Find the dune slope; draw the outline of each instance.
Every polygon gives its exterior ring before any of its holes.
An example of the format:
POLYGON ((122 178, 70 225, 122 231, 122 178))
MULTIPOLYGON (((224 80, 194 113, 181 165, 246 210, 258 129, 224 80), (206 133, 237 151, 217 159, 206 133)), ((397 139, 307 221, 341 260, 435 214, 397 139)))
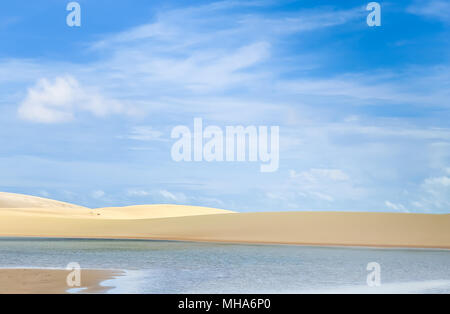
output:
POLYGON ((14 215, 34 217, 51 217, 74 218, 103 219, 123 219, 127 220, 190 216, 234 213, 231 211, 202 207, 178 205, 143 205, 123 207, 115 207, 92 209, 76 205, 44 198, 18 194, 0 192, 0 212, 4 215, 14 215))
POLYGON ((121 238, 202 241, 300 244, 311 245, 334 245, 396 247, 450 248, 450 215, 403 214, 389 213, 350 213, 328 212, 289 212, 267 213, 240 213, 152 219, 101 219, 25 216, 0 212, 0 236, 28 236, 82 238, 121 238))
POLYGON ((40 197, 19 194, 0 192, 0 208, 42 208, 49 209, 53 208, 66 209, 87 209, 84 207, 80 206, 59 201, 48 199, 40 197))
POLYGON ((202 215, 221 214, 234 213, 231 211, 223 210, 212 208, 193 206, 175 205, 162 204, 160 205, 142 205, 122 207, 112 207, 95 209, 95 213, 105 219, 142 219, 165 218, 174 217, 195 216, 202 215))

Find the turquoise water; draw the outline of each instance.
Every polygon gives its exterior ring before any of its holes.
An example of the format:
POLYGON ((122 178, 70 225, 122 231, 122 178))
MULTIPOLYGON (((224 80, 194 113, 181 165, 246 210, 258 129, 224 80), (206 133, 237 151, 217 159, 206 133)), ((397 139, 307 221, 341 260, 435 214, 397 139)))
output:
POLYGON ((450 293, 450 250, 394 249, 338 248, 311 247, 280 245, 250 245, 193 243, 161 241, 24 239, 0 239, 0 268, 30 267, 35 268, 65 268, 70 262, 77 262, 85 269, 119 269, 127 271, 125 276, 103 283, 116 286, 110 293, 313 293, 450 293), (369 272, 366 269, 367 263, 375 262, 381 265, 381 287, 369 287, 365 281, 369 272))

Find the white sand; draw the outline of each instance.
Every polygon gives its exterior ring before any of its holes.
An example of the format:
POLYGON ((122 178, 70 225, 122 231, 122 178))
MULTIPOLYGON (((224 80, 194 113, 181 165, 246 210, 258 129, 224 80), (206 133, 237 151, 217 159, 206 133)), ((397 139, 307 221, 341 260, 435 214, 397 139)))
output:
MULTIPOLYGON (((121 238, 205 241, 323 245, 443 248, 450 249, 450 215, 387 213, 322 212, 234 213, 226 211, 193 206, 159 205, 137 206, 118 208, 107 208, 94 210, 67 206, 63 208, 44 206, 45 201, 41 200, 38 208, 0 208, 0 236, 54 237, 73 238, 121 238)), ((9 194, 8 205, 12 202, 9 194)), ((56 204, 49 199, 50 204, 56 204)))

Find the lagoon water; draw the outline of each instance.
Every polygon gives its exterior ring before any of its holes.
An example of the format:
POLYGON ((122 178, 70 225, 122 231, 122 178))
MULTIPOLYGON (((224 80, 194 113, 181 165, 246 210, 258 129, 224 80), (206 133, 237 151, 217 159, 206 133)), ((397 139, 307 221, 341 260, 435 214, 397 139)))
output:
POLYGON ((65 268, 70 262, 77 262, 85 269, 118 269, 126 271, 126 275, 103 283, 114 288, 109 293, 316 293, 450 293, 450 250, 444 250, 310 247, 287 245, 249 245, 160 241, 110 240, 18 239, 0 239, 0 268, 65 268), (381 267, 381 287, 371 287, 367 286, 367 264, 376 261, 381 267))

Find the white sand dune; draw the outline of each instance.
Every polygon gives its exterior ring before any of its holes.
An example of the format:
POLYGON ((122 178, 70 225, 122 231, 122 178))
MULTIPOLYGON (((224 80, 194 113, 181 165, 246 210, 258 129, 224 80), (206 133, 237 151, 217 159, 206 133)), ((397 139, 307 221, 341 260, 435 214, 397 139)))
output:
POLYGON ((34 216, 21 216, 8 213, 3 215, 0 210, 0 236, 31 236, 71 238, 112 238, 202 241, 291 244, 342 246, 416 247, 431 248, 450 248, 450 215, 401 214, 385 213, 303 212, 251 213, 244 213, 129 220, 131 219, 73 218, 34 216))
POLYGON ((121 207, 113 207, 94 209, 95 213, 105 219, 142 219, 165 218, 176 217, 197 216, 202 215, 223 214, 234 213, 231 211, 204 207, 177 205, 161 204, 159 205, 141 205, 121 207))
POLYGON ((85 209, 85 207, 80 206, 63 202, 53 200, 40 197, 19 194, 0 192, 0 208, 41 208, 50 209, 54 208, 63 209, 85 209))
POLYGON ((5 215, 8 214, 13 215, 30 216, 39 217, 37 216, 58 217, 63 217, 80 218, 88 216, 95 216, 91 209, 81 206, 59 201, 33 196, 18 194, 0 192, 0 212, 5 215))
POLYGON ((203 241, 321 245, 405 247, 442 248, 450 249, 450 215, 386 213, 324 212, 278 212, 238 213, 201 207, 169 205, 148 205, 117 208, 90 209, 82 208, 60 210, 56 207, 52 208, 0 208, 0 236, 29 237, 96 238, 113 238, 203 241))
POLYGON ((168 205, 164 204, 158 205, 142 205, 122 207, 113 207, 93 209, 67 203, 39 197, 17 194, 0 192, 0 210, 2 214, 39 217, 85 218, 106 219, 123 219, 127 220, 176 217, 234 213, 230 211, 212 208, 192 206, 174 205, 168 205))

